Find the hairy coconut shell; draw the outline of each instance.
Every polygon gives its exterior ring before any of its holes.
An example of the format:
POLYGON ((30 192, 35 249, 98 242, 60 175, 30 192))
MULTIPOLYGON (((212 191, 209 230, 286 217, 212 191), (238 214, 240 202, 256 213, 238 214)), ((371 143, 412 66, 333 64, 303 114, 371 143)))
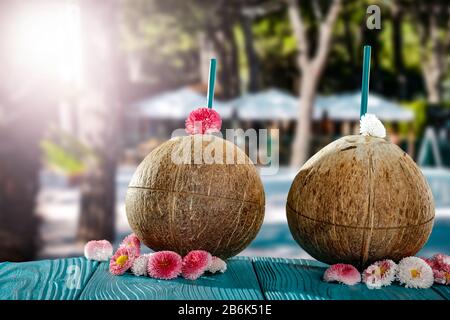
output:
POLYGON ((287 203, 287 217, 291 233, 296 241, 313 257, 328 264, 349 263, 357 267, 362 268, 375 261, 387 258, 397 261, 404 257, 415 255, 425 244, 431 232, 434 219, 434 207, 432 193, 421 171, 410 157, 397 146, 383 139, 367 136, 348 136, 337 140, 321 150, 305 163, 295 178, 289 192, 287 203))
POLYGON ((164 143, 149 154, 138 167, 129 185, 126 197, 126 212, 130 226, 142 242, 153 250, 172 250, 183 255, 194 249, 202 249, 222 258, 227 258, 235 255, 244 249, 256 237, 264 218, 264 190, 256 168, 242 150, 230 142, 211 135, 196 135, 174 138, 164 143), (216 158, 213 164, 204 154, 210 154, 216 158), (183 159, 183 164, 173 160, 174 156, 183 159))

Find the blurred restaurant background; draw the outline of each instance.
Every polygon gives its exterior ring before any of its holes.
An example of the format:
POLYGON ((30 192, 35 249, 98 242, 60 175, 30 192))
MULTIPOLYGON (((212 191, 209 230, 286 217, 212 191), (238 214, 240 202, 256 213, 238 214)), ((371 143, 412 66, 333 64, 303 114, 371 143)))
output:
POLYGON ((428 255, 438 252, 450 253, 450 5, 447 1, 285 0, 103 0, 38 0, 34 1, 2 0, 0 4, 0 261, 21 261, 82 255, 84 242, 94 239, 106 239, 117 242, 130 231, 124 209, 125 192, 136 166, 153 149, 170 138, 173 131, 182 127, 189 112, 206 104, 207 77, 210 57, 217 57, 218 69, 214 107, 223 117, 223 128, 269 129, 270 152, 279 154, 280 167, 276 175, 262 176, 266 194, 266 217, 260 233, 242 255, 293 257, 310 257, 293 241, 286 222, 285 205, 290 185, 302 163, 321 148, 343 135, 358 134, 363 45, 372 45, 372 63, 368 112, 376 114, 386 126, 389 139, 408 153, 420 166, 432 189, 436 206, 436 221, 430 240, 419 254, 428 255))

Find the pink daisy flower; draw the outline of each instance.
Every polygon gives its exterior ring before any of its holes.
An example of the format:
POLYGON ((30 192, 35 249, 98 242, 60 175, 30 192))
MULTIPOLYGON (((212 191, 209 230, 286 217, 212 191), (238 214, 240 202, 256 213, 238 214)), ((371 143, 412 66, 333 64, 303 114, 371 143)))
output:
POLYGON ((434 278, 434 282, 439 284, 448 285, 450 284, 450 256, 443 254, 436 254, 430 259, 422 258, 432 269, 434 278))
POLYGON ((113 248, 110 242, 106 240, 93 240, 86 243, 84 249, 84 254, 86 258, 90 260, 103 261, 108 261, 109 259, 113 254, 113 248))
POLYGON ((435 268, 436 264, 434 259, 432 258, 420 258, 423 260, 433 269, 435 268))
POLYGON ((193 135, 196 134, 207 134, 212 133, 219 132, 221 128, 222 122, 220 115, 214 110, 209 108, 198 108, 190 113, 188 117, 185 122, 186 133, 193 135))
POLYGON ((227 270, 227 266, 226 262, 218 257, 213 256, 211 260, 211 262, 207 270, 207 271, 211 273, 215 273, 219 272, 223 273, 227 270))
POLYGON ((323 277, 324 281, 328 282, 332 282, 334 281, 342 283, 348 285, 355 285, 361 281, 361 276, 357 269, 353 266, 349 264, 338 263, 330 266, 325 272, 323 277))
POLYGON ((149 276, 154 278, 159 279, 167 280, 176 278, 181 273, 182 263, 182 257, 178 254, 172 251, 160 251, 150 255, 148 259, 147 270, 149 276))
POLYGON ((125 237, 119 246, 119 248, 126 248, 133 252, 135 256, 139 256, 140 254, 140 248, 141 244, 140 241, 137 236, 133 233, 125 237))
POLYGON ((363 272, 362 277, 363 281, 369 289, 379 289, 384 286, 389 286, 395 279, 397 271, 397 266, 395 262, 387 259, 387 260, 378 261, 371 265, 363 272))
POLYGON ((194 280, 198 279, 203 273, 207 270, 211 263, 212 257, 210 253, 206 251, 202 250, 193 250, 188 253, 183 259, 182 272, 183 277, 187 279, 194 280))
POLYGON ((124 274, 127 270, 131 268, 136 257, 133 252, 126 248, 119 248, 110 260, 109 271, 114 275, 120 275, 124 274))
POLYGON ((450 256, 443 254, 435 254, 432 259, 440 265, 450 265, 450 256))
POLYGON ((433 269, 434 281, 436 283, 444 285, 450 285, 450 266, 448 265, 444 265, 446 266, 443 266, 439 269, 433 269))

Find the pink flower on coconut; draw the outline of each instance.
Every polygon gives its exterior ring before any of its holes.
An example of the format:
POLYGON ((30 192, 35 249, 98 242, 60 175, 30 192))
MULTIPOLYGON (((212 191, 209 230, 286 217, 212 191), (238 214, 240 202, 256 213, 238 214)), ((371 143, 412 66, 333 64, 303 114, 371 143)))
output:
POLYGON ((159 279, 167 280, 176 278, 181 273, 182 263, 182 257, 175 252, 171 251, 160 251, 154 253, 150 255, 148 259, 147 270, 149 276, 154 278, 159 279))
POLYGON ((121 275, 125 273, 128 269, 130 269, 133 264, 133 263, 136 258, 133 251, 131 251, 127 248, 119 248, 110 260, 109 271, 114 275, 121 275))
POLYGON ((378 261, 371 265, 364 271, 362 275, 362 279, 369 289, 379 289, 384 286, 389 286, 395 279, 397 271, 397 266, 395 262, 387 259, 387 260, 378 261))
POLYGON ((202 250, 193 250, 188 253, 183 259, 182 272, 183 277, 187 279, 194 280, 198 279, 203 273, 207 270, 211 263, 212 257, 210 253, 206 251, 202 250))
POLYGON ((218 257, 214 256, 213 256, 210 264, 207 270, 207 271, 211 273, 215 273, 219 272, 223 273, 227 270, 227 266, 226 262, 218 257))
POLYGON ((328 282, 332 282, 336 281, 348 285, 355 285, 361 281, 361 276, 357 269, 353 266, 349 264, 338 263, 330 266, 325 272, 323 276, 324 281, 328 282))
POLYGON ((141 244, 140 241, 137 236, 133 233, 125 237, 119 246, 119 248, 125 248, 130 250, 136 257, 140 255, 140 248, 141 244))
POLYGON ((214 110, 209 108, 198 108, 190 113, 188 117, 185 122, 186 133, 193 135, 196 134, 207 134, 212 133, 219 132, 221 128, 222 122, 220 115, 214 110))
POLYGON ((110 242, 106 240, 93 240, 86 243, 84 249, 84 254, 86 258, 90 260, 103 261, 108 261, 108 260, 113 254, 113 248, 110 242))

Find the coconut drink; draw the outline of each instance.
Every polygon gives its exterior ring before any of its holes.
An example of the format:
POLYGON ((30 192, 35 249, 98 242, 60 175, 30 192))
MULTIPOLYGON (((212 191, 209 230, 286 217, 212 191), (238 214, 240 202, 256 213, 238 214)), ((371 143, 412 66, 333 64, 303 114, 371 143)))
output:
MULTIPOLYGON (((205 250, 221 258, 229 258, 241 252, 254 239, 260 228, 264 217, 264 190, 256 168, 244 152, 237 146, 213 134, 219 131, 221 126, 220 116, 211 107, 212 99, 208 98, 208 108, 201 108, 192 112, 186 122, 186 131, 191 135, 172 138, 151 152, 138 167, 129 185, 125 200, 127 217, 131 228, 144 244, 155 251, 171 250, 183 255, 192 250, 205 250)), ((210 81, 209 98, 213 89, 210 81)))
POLYGON ((290 230, 294 238, 306 252, 318 260, 329 264, 340 263, 348 263, 361 268, 373 262, 384 259, 398 261, 404 257, 415 255, 425 244, 431 232, 434 219, 434 207, 432 194, 424 176, 411 157, 397 146, 380 137, 367 135, 343 137, 326 146, 306 162, 293 181, 288 197, 286 210, 290 230))
POLYGON ((289 193, 286 207, 288 224, 293 237, 305 251, 318 260, 329 264, 340 263, 352 264, 360 269, 378 260, 389 259, 397 262, 404 257, 415 255, 423 246, 431 233, 435 214, 433 198, 430 188, 421 171, 410 156, 396 145, 388 141, 385 128, 375 115, 367 113, 370 61, 370 46, 364 46, 364 58, 361 106, 361 135, 345 136, 327 145, 304 164, 293 181, 289 193))

